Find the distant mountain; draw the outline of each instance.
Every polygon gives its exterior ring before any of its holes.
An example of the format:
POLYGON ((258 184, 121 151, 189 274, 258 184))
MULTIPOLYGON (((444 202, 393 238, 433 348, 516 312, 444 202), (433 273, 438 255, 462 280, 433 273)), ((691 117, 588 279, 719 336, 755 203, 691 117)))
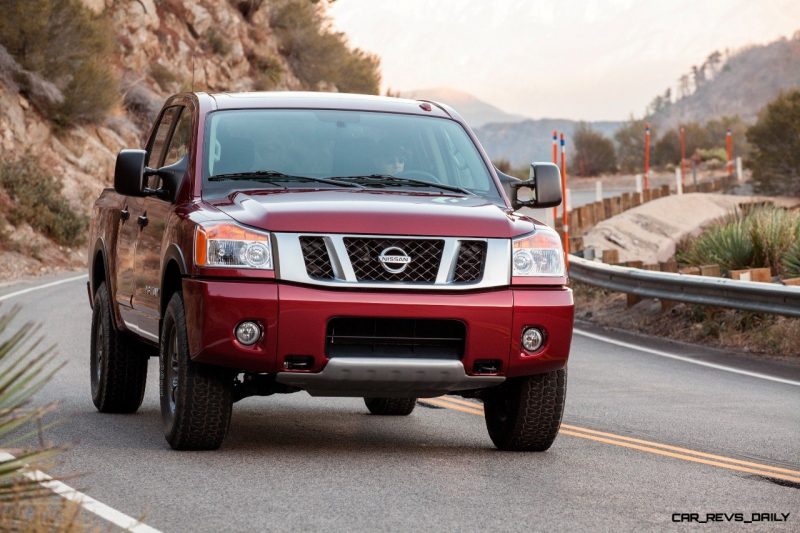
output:
MULTIPOLYGON (((513 166, 522 166, 534 161, 552 161, 552 131, 564 132, 566 138, 568 154, 571 149, 571 137, 579 122, 565 119, 545 119, 530 120, 514 123, 495 123, 487 124, 474 130, 486 151, 492 160, 506 159, 510 161, 513 166)), ((597 121, 588 123, 594 130, 610 138, 623 123, 622 121, 597 121)))
POLYGON ((790 39, 784 38, 765 45, 747 47, 731 55, 717 71, 708 65, 708 61, 702 65, 701 80, 692 93, 672 103, 664 102, 650 120, 662 129, 671 128, 682 122, 694 121, 703 122, 717 117, 738 115, 747 122, 754 122, 759 111, 782 91, 800 88, 800 30, 790 39))
POLYGON ((406 91, 401 92, 400 96, 407 98, 414 98, 438 101, 451 106, 457 110, 472 129, 493 122, 518 122, 526 119, 526 117, 508 113, 468 93, 447 87, 434 88, 406 91))

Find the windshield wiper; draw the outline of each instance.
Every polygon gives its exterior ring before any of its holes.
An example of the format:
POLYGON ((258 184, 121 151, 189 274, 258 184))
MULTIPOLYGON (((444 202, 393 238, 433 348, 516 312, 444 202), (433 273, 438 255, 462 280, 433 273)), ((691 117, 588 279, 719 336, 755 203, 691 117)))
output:
POLYGON ((327 179, 339 181, 340 182, 353 182, 366 181, 366 185, 406 184, 415 186, 430 187, 473 196, 476 194, 467 189, 456 186, 437 183, 385 174, 370 174, 368 175, 342 176, 331 177, 327 179))
POLYGON ((320 178, 310 176, 292 175, 273 170, 259 170, 257 171, 237 172, 213 175, 209 177, 209 181, 215 181, 244 180, 269 182, 292 181, 306 181, 319 182, 334 185, 341 187, 361 187, 359 184, 338 181, 334 179, 320 178))

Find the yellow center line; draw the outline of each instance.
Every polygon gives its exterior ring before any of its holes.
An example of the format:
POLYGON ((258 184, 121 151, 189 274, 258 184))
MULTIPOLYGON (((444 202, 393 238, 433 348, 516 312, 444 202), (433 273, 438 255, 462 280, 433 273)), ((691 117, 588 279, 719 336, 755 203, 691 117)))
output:
MULTIPOLYGON (((794 470, 717 455, 641 439, 624 436, 566 424, 562 424, 560 433, 571 436, 673 458, 741 472, 750 473, 793 482, 800 482, 800 471, 794 470)), ((432 399, 421 399, 422 402, 441 407, 447 408, 474 415, 483 416, 483 407, 479 404, 456 398, 448 397, 440 397, 432 399)))

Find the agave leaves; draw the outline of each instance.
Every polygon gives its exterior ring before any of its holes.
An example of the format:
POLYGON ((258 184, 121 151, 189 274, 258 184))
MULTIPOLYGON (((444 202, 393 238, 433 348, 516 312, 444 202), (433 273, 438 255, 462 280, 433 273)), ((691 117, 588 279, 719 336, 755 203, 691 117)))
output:
POLYGON ((725 271, 755 267, 770 267, 774 273, 781 275, 800 275, 800 213, 774 207, 762 207, 743 214, 739 211, 734 212, 706 230, 699 236, 681 244, 676 254, 678 261, 682 263, 697 266, 707 264, 717 264, 725 271))
POLYGON ((45 445, 41 440, 42 427, 38 425, 44 415, 53 409, 53 404, 41 407, 30 407, 30 400, 52 377, 61 366, 54 365, 53 347, 41 349, 42 337, 35 337, 39 328, 30 322, 9 333, 12 322, 19 312, 19 307, 13 307, 11 311, 0 316, 0 349, 0 447, 5 449, 38 435, 40 439, 39 447, 11 455, 7 452, 0 451, 0 503, 49 494, 27 470, 28 465, 46 460, 59 452, 59 448, 45 445), (30 426, 35 426, 31 431, 23 431, 30 426))

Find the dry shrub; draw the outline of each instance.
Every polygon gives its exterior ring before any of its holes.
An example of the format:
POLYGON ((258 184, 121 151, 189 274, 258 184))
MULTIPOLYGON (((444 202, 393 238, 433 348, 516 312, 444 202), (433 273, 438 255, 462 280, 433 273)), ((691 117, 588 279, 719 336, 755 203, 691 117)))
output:
POLYGON ((0 42, 24 69, 37 73, 55 84, 64 93, 64 102, 40 110, 57 124, 63 126, 96 121, 104 117, 115 104, 119 93, 117 81, 112 72, 108 59, 113 52, 113 37, 112 28, 105 16, 97 16, 83 6, 81 0, 3 0, 0 22, 0 42))
POLYGON ((8 216, 9 221, 15 225, 26 223, 61 245, 74 246, 81 244, 85 237, 88 221, 86 216, 78 213, 70 205, 61 193, 62 185, 55 177, 43 170, 37 159, 28 154, 15 159, 0 159, 0 185, 14 201, 14 206, 8 216))
POLYGON ((255 73, 254 78, 254 89, 264 91, 274 89, 280 81, 284 71, 282 63, 278 58, 254 53, 248 54, 248 59, 255 73))
POLYGON ((332 83, 338 91, 370 94, 379 94, 380 84, 380 61, 378 57, 356 48, 350 48, 344 34, 333 30, 327 17, 324 4, 307 0, 277 0, 270 4, 270 25, 279 41, 279 50, 286 58, 295 74, 308 88, 316 89, 332 83))
POLYGON ((154 63, 150 68, 150 75, 163 91, 170 91, 173 85, 178 81, 178 77, 173 73, 171 69, 158 63, 154 63))

